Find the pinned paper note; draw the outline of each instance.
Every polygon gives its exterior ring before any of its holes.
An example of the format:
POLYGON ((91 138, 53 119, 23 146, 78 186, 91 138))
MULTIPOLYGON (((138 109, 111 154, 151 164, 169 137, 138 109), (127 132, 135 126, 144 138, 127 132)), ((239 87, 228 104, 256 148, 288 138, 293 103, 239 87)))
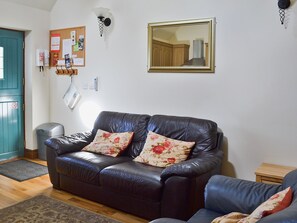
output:
POLYGON ((78 45, 78 49, 82 51, 83 49, 84 51, 84 35, 79 35, 78 45))
POLYGON ((63 39, 63 50, 62 57, 65 58, 63 57, 67 54, 69 54, 69 57, 72 58, 72 40, 70 39, 63 39))
POLYGON ((60 50, 60 34, 52 34, 51 37, 51 46, 50 51, 53 52, 59 52, 60 50))
POLYGON ((84 58, 73 58, 73 65, 79 66, 83 66, 84 64, 84 58))
POLYGON ((64 66, 65 64, 65 60, 57 60, 57 65, 60 66, 64 66))
POLYGON ((74 30, 72 31, 71 32, 71 37, 72 45, 75 45, 76 43, 76 31, 74 30))
POLYGON ((77 42, 73 47, 73 51, 76 52, 78 52, 79 51, 79 47, 77 42))

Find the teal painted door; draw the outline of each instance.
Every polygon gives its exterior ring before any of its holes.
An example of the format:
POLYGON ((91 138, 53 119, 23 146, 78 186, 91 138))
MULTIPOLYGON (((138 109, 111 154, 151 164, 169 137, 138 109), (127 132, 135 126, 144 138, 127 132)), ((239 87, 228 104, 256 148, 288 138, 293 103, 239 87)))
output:
POLYGON ((0 160, 4 160, 25 155, 24 154, 24 136, 23 113, 23 46, 24 32, 2 29, 0 29, 0 160))

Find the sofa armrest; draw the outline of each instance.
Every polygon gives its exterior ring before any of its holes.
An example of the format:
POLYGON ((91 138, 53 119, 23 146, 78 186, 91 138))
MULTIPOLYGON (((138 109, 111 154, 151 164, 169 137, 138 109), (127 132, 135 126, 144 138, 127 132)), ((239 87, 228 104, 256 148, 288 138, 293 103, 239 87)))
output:
POLYGON ((244 180, 223 176, 216 175, 216 176, 211 177, 206 186, 205 191, 205 207, 210 210, 225 214, 232 212, 239 212, 249 214, 262 203, 268 199, 273 195, 278 192, 282 189, 282 185, 272 185, 244 180))
POLYGON ((79 133, 68 136, 65 136, 56 138, 52 138, 45 141, 46 149, 47 164, 51 183, 52 183, 54 188, 59 189, 60 189, 60 178, 59 174, 56 169, 56 158, 60 155, 67 153, 78 151, 88 144, 93 140, 93 137, 91 132, 85 132, 83 133, 79 133))
POLYGON ((93 139, 92 133, 89 131, 90 132, 86 132, 74 134, 69 136, 65 136, 56 138, 51 138, 45 141, 45 145, 49 148, 54 149, 57 155, 61 155, 65 153, 73 152, 81 150, 84 147, 90 143, 93 139))
POLYGON ((164 169, 161 174, 161 179, 164 181, 170 177, 173 176, 179 176, 192 178, 193 177, 197 177, 203 174, 216 169, 221 169, 221 165, 223 156, 223 152, 220 150, 216 150, 214 151, 201 151, 197 158, 193 158, 177 164, 175 164, 164 169))

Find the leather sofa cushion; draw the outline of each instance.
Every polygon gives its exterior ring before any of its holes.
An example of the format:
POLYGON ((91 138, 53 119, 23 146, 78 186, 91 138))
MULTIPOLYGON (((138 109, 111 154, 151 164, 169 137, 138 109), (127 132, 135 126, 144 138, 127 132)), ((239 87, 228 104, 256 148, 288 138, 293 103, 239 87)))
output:
POLYGON ((108 156, 101 155, 88 152, 81 151, 79 152, 70 153, 57 157, 56 162, 56 166, 58 174, 59 173, 86 183, 97 185, 99 185, 100 179, 99 180, 100 175, 100 171, 106 167, 115 164, 131 160, 131 158, 127 157, 119 157, 115 158, 108 156))
POLYGON ((113 112, 104 111, 100 113, 100 114, 96 120, 92 132, 93 136, 97 135, 96 134, 98 129, 101 129, 110 132, 134 132, 131 144, 128 147, 124 154, 126 154, 134 158, 139 155, 145 142, 147 133, 146 129, 148 121, 149 121, 150 117, 149 115, 145 115, 133 114, 113 112))
POLYGON ((153 201, 160 201, 162 192, 162 184, 160 179, 160 175, 163 169, 158 167, 154 167, 131 161, 126 162, 110 166, 102 170, 100 174, 100 184, 104 187, 117 192, 132 196, 137 198, 142 199, 153 201))
POLYGON ((189 158, 197 157, 200 151, 207 151, 211 150, 216 147, 217 141, 217 125, 215 122, 208 120, 186 117, 169 116, 161 115, 155 115, 151 117, 151 118, 148 124, 148 131, 152 131, 158 134, 174 139, 191 142, 195 142, 195 145, 189 158))

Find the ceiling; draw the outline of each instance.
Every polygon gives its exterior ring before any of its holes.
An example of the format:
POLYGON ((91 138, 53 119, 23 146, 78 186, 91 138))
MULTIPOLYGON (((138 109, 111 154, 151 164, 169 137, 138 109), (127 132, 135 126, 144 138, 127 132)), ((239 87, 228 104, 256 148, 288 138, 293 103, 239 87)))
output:
POLYGON ((34 8, 40 9, 42 10, 51 11, 52 7, 53 7, 57 0, 0 0, 0 1, 4 1, 18 4, 28 6, 34 8))

